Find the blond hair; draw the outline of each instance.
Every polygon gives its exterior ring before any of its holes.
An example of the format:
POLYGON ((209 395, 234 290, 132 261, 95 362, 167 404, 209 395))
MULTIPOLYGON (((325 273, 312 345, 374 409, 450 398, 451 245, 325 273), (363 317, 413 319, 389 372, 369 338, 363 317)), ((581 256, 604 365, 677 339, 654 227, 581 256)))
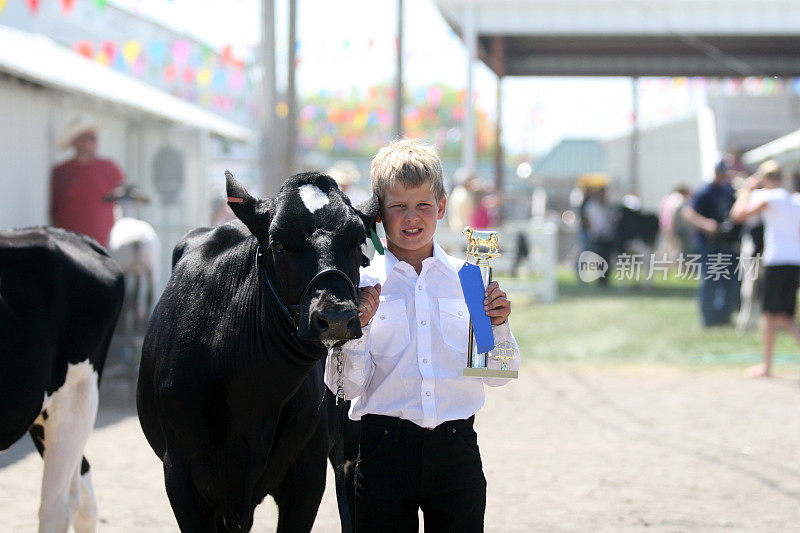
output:
POLYGON ((403 139, 394 141, 380 149, 372 161, 370 174, 372 191, 382 202, 386 190, 398 183, 407 188, 416 187, 426 184, 430 186, 438 203, 445 195, 442 167, 441 161, 434 147, 413 139, 403 139))

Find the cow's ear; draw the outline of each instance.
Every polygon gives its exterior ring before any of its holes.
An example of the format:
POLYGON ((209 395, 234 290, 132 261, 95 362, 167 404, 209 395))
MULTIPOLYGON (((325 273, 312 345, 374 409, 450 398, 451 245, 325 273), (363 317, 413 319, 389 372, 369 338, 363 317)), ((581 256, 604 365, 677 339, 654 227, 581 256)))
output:
POLYGON ((271 218, 270 201, 257 199, 251 196, 248 192, 233 176, 231 172, 225 171, 226 181, 227 202, 233 212, 248 228, 257 238, 266 238, 271 218))
POLYGON ((373 193, 371 197, 359 204, 354 208, 361 218, 364 223, 368 236, 370 232, 370 229, 375 230, 376 228, 376 223, 380 214, 380 201, 377 195, 373 193))

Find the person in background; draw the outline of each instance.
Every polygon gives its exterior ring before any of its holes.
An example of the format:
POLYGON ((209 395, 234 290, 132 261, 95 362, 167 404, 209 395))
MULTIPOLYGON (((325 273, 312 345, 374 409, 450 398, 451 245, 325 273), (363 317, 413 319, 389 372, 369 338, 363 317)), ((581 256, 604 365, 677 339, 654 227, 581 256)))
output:
POLYGON ((598 285, 607 286, 611 273, 611 257, 614 247, 615 234, 611 208, 607 201, 607 191, 605 187, 600 187, 594 192, 585 203, 583 210, 583 220, 588 240, 589 249, 603 258, 609 264, 609 269, 606 275, 598 278, 598 285))
POLYGON ((707 327, 730 325, 731 315, 738 307, 739 295, 739 284, 734 270, 738 241, 737 229, 729 219, 730 210, 734 203, 735 199, 727 163, 722 159, 715 165, 713 181, 699 189, 695 194, 690 204, 683 208, 682 215, 695 229, 693 241, 694 249, 701 257, 701 284, 699 290, 699 298, 703 325, 707 327), (710 259, 728 259, 727 263, 720 262, 719 269, 715 264, 715 272, 709 276, 710 259))
POLYGON ((332 177, 342 191, 350 200, 352 205, 355 206, 368 199, 371 196, 365 191, 356 185, 360 179, 360 173, 354 163, 342 160, 335 162, 333 166, 327 170, 327 174, 332 177))
POLYGON ((675 261, 681 253, 685 253, 689 251, 687 225, 680 214, 690 197, 690 190, 684 185, 680 185, 663 197, 659 206, 659 229, 661 237, 661 247, 670 261, 675 261))
POLYGON ((59 139, 59 147, 62 151, 73 147, 75 152, 73 158, 53 168, 51 178, 50 211, 51 224, 74 232, 90 236, 103 246, 107 246, 110 232, 115 221, 114 214, 114 204, 104 201, 104 197, 124 181, 123 174, 113 161, 97 157, 97 124, 87 116, 80 116, 71 121, 59 139))
POLYGON ((473 215, 477 205, 476 199, 477 193, 480 188, 480 182, 474 170, 464 167, 457 169, 454 175, 454 180, 455 184, 448 198, 447 222, 449 227, 454 231, 460 231, 466 226, 471 224, 473 215))
POLYGON ((763 316, 763 363, 747 370, 751 377, 767 377, 771 375, 773 350, 776 328, 780 327, 791 333, 800 345, 800 329, 794 319, 798 286, 800 282, 800 196, 787 191, 782 185, 782 170, 777 162, 770 160, 762 163, 755 175, 746 180, 731 211, 732 218, 739 223, 749 218, 761 214, 764 221, 764 282, 762 308, 763 316))
POLYGON ((472 212, 469 225, 476 229, 489 229, 496 225, 498 218, 498 211, 500 207, 499 195, 492 190, 491 187, 485 187, 476 194, 478 199, 477 204, 472 212))

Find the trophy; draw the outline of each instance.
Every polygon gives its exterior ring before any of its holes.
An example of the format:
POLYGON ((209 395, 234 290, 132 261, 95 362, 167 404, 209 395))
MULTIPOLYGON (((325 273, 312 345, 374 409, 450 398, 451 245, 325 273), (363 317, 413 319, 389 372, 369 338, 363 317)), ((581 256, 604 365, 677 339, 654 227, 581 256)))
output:
POLYGON ((468 238, 466 253, 467 262, 458 273, 470 313, 469 336, 467 358, 467 364, 461 375, 471 377, 518 378, 518 371, 508 369, 508 361, 517 357, 513 353, 513 346, 509 343, 494 343, 490 321, 483 308, 485 289, 492 280, 492 268, 490 260, 500 256, 497 233, 493 231, 477 231, 467 225, 462 231, 468 238), (489 368, 488 363, 490 359, 498 360, 502 363, 499 369, 489 368))

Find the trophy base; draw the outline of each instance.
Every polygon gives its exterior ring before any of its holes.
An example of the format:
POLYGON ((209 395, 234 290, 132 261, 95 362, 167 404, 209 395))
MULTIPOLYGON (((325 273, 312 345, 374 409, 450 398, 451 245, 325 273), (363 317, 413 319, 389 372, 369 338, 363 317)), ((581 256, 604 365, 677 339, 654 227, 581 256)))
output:
POLYGON ((468 377, 491 378, 497 378, 518 379, 518 371, 514 370, 507 370, 484 368, 476 368, 468 367, 463 369, 462 375, 468 377))

